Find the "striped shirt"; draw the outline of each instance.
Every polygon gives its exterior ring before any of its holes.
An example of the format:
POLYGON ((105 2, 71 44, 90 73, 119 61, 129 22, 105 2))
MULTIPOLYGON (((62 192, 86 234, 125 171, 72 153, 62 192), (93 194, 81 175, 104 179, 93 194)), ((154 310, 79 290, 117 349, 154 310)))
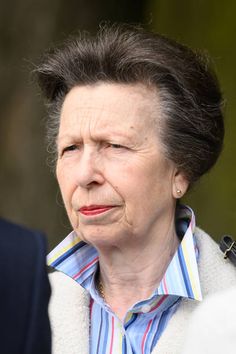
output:
POLYGON ((193 234, 195 226, 195 219, 193 211, 188 207, 179 205, 176 220, 177 234, 182 240, 165 273, 161 282, 150 297, 133 305, 128 311, 122 322, 109 307, 100 296, 96 286, 96 274, 99 264, 98 254, 95 248, 79 240, 75 232, 70 233, 57 247, 52 250, 48 256, 48 264, 58 270, 66 274, 72 278, 89 292, 91 301, 90 302, 91 330, 90 328, 90 354, 150 354, 155 346, 158 345, 158 340, 165 329, 171 317, 177 309, 182 297, 200 301, 202 298, 197 264, 198 252, 193 234))

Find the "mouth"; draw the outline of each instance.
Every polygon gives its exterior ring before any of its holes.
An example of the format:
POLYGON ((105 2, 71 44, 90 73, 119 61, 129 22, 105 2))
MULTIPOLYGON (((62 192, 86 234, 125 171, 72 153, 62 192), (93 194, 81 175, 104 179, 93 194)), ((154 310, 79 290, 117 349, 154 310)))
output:
POLYGON ((88 216, 92 216, 104 213, 115 207, 111 205, 91 205, 89 206, 84 206, 79 209, 79 212, 84 215, 88 216))

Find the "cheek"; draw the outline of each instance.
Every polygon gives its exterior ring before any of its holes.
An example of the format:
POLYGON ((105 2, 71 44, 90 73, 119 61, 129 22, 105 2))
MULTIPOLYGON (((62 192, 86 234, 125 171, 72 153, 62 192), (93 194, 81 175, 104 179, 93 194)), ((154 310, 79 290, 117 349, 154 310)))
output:
POLYGON ((144 178, 145 174, 138 169, 132 165, 126 166, 122 168, 116 165, 106 175, 106 180, 113 190, 114 193, 118 195, 123 202, 125 206, 125 210, 126 214, 130 215, 136 207, 140 207, 145 198, 148 202, 149 197, 147 191, 151 192, 145 176, 145 181, 144 178))
POLYGON ((112 186, 112 187, 116 192, 124 197, 131 188, 132 190, 132 186, 136 183, 135 179, 135 167, 134 169, 130 163, 130 165, 126 164, 114 163, 107 168, 107 166, 105 166, 104 171, 104 176, 107 183, 112 186))
POLYGON ((126 192, 126 196, 132 200, 132 202, 146 206, 162 200, 170 201, 172 194, 172 186, 173 168, 166 163, 161 163, 158 161, 153 160, 152 164, 150 161, 142 166, 131 167, 127 169, 123 175, 123 185, 126 192))
POLYGON ((69 202, 73 189, 73 180, 72 175, 69 175, 65 173, 63 168, 60 166, 58 166, 56 171, 57 181, 60 188, 61 193, 65 204, 67 205, 69 202))
POLYGON ((168 181, 172 179, 172 168, 165 163, 161 163, 153 159, 149 159, 148 157, 143 161, 129 161, 129 163, 120 164, 116 164, 112 165, 110 169, 106 169, 106 173, 107 179, 114 182, 113 185, 117 185, 117 188, 131 189, 139 187, 138 191, 144 187, 150 190, 150 192, 154 184, 162 182, 163 184, 168 181))
POLYGON ((77 228, 78 226, 78 220, 77 216, 74 211, 72 205, 72 200, 74 188, 73 187, 73 182, 71 176, 68 175, 64 173, 62 169, 57 169, 57 179, 60 189, 64 205, 66 211, 71 224, 73 228, 77 228))

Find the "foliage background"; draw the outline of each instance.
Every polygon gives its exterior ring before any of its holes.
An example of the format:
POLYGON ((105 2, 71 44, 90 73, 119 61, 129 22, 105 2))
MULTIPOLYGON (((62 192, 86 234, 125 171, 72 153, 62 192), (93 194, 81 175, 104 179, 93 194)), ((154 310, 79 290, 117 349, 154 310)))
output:
POLYGON ((43 0, 12 0, 0 3, 0 174, 0 215, 13 221, 47 232, 50 248, 54 245, 70 231, 54 175, 47 165, 47 153, 44 138, 44 127, 46 115, 38 89, 31 77, 30 73, 41 54, 54 43, 59 42, 79 29, 92 30, 96 29, 101 21, 141 22, 147 27, 178 40, 194 48, 200 48, 207 51, 213 59, 215 66, 227 104, 225 113, 226 127, 225 148, 220 160, 212 172, 203 178, 185 200, 195 210, 198 224, 210 233, 217 240, 225 233, 236 235, 236 184, 235 180, 236 172, 235 156, 236 152, 236 124, 235 120, 236 108, 236 48, 235 43, 236 23, 235 19, 236 3, 231 0, 220 1, 216 0, 121 0, 117 1, 111 0, 53 0, 49 1, 43 0))

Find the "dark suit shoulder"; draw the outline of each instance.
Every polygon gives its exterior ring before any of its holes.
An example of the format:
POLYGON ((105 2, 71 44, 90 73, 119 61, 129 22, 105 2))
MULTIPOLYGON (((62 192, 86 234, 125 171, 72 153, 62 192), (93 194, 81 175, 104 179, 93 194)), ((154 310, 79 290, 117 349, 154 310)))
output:
POLYGON ((30 257, 30 253, 34 258, 36 250, 38 254, 45 253, 46 249, 46 240, 45 236, 41 233, 37 231, 29 230, 28 228, 14 224, 14 223, 1 219, 0 220, 0 253, 5 254, 9 252, 19 254, 19 253, 27 255, 30 257))
POLYGON ((1 353, 22 354, 48 354, 51 350, 50 328, 47 309, 50 293, 50 289, 46 269, 46 241, 42 234, 0 219, 0 275, 1 279, 0 296, 0 310, 1 316, 0 329, 1 353), (12 333, 14 333, 14 340, 12 340, 12 333))
POLYGON ((0 219, 0 237, 7 233, 15 236, 22 235, 31 236, 37 234, 41 234, 37 231, 35 231, 28 229, 28 228, 14 223, 1 218, 0 219))

